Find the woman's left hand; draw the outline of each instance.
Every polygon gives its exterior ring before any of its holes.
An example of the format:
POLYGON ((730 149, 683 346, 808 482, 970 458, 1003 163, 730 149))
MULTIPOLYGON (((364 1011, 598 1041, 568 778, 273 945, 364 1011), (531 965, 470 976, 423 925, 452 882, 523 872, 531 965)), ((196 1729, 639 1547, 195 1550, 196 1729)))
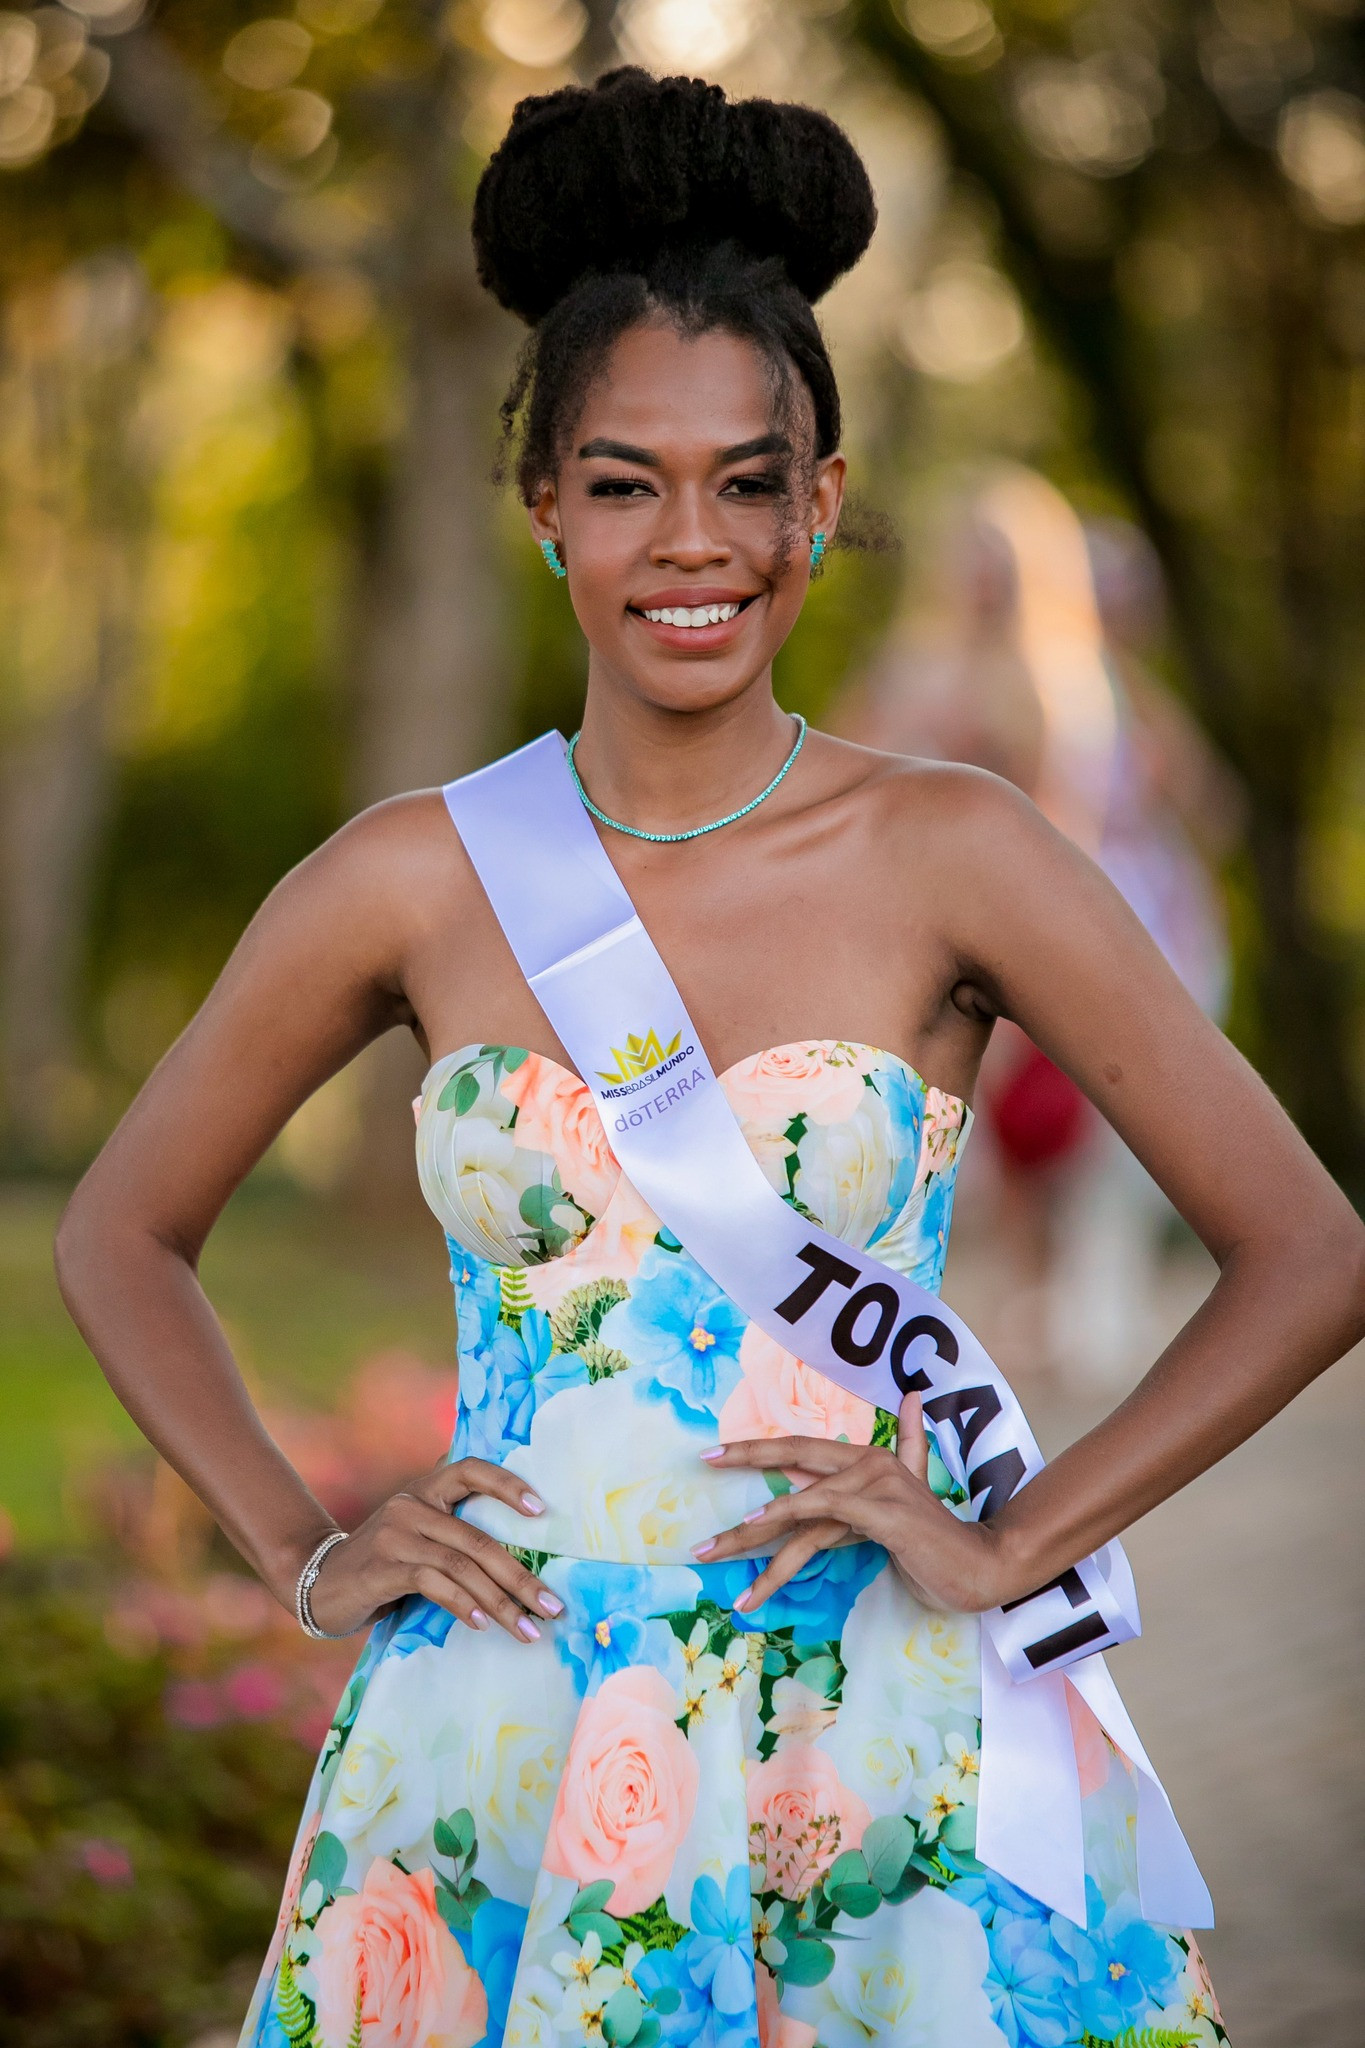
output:
POLYGON ((807 1480, 693 1551, 707 1565, 740 1556, 771 1553, 768 1565, 734 1606, 750 1613, 796 1575, 819 1551, 862 1539, 882 1544, 913 1594, 923 1605, 943 1611, 978 1613, 1025 1589, 1007 1585, 1002 1546, 988 1525, 961 1521, 927 1484, 928 1451, 919 1395, 907 1394, 899 1413, 897 1451, 805 1436, 735 1442, 701 1454, 716 1469, 782 1470, 807 1480))

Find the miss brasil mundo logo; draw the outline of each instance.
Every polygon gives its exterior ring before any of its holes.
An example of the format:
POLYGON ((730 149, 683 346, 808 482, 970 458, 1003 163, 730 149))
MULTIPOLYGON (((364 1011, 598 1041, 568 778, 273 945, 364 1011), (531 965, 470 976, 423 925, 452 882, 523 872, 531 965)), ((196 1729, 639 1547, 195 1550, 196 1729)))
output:
POLYGON ((652 1027, 642 1036, 628 1034, 625 1048, 611 1047, 617 1070, 610 1072, 598 1071, 599 1079, 613 1087, 651 1075, 678 1052, 681 1044, 682 1031, 676 1032, 666 1047, 662 1045, 656 1029, 652 1027))

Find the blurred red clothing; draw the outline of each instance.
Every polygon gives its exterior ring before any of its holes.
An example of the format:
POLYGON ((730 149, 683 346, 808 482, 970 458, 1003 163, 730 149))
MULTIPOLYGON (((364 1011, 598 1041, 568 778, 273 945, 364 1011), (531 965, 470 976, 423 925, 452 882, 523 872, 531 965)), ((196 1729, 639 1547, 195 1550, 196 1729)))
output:
POLYGON ((1019 1055, 1004 1078, 985 1094, 984 1117, 1007 1164, 1016 1170, 1031 1171, 1053 1164, 1075 1152, 1085 1140, 1089 1110, 1085 1095, 1035 1046, 1024 1040, 1019 1055))

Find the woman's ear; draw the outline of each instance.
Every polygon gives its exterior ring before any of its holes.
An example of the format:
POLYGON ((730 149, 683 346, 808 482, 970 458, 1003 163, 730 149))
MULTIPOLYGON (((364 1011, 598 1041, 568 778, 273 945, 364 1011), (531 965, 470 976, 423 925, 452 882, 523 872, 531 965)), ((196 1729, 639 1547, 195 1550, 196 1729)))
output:
POLYGON ((547 479, 541 486, 536 498, 528 508, 529 521, 533 537, 538 546, 549 540, 558 543, 563 539, 560 530, 557 491, 554 482, 547 479))
POLYGON ((836 453, 823 459, 817 467, 812 496, 813 529, 825 533, 827 543, 832 542, 837 529, 844 495, 847 465, 843 453, 836 453))

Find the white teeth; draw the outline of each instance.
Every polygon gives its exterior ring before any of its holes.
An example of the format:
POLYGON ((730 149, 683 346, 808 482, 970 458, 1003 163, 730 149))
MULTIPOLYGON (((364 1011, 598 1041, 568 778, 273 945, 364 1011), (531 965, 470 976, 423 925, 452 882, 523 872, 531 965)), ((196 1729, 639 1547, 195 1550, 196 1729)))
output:
POLYGON ((644 615, 651 622, 683 627, 694 628, 727 621, 738 614, 741 606, 737 603, 688 608, 680 607, 645 610, 644 615))

